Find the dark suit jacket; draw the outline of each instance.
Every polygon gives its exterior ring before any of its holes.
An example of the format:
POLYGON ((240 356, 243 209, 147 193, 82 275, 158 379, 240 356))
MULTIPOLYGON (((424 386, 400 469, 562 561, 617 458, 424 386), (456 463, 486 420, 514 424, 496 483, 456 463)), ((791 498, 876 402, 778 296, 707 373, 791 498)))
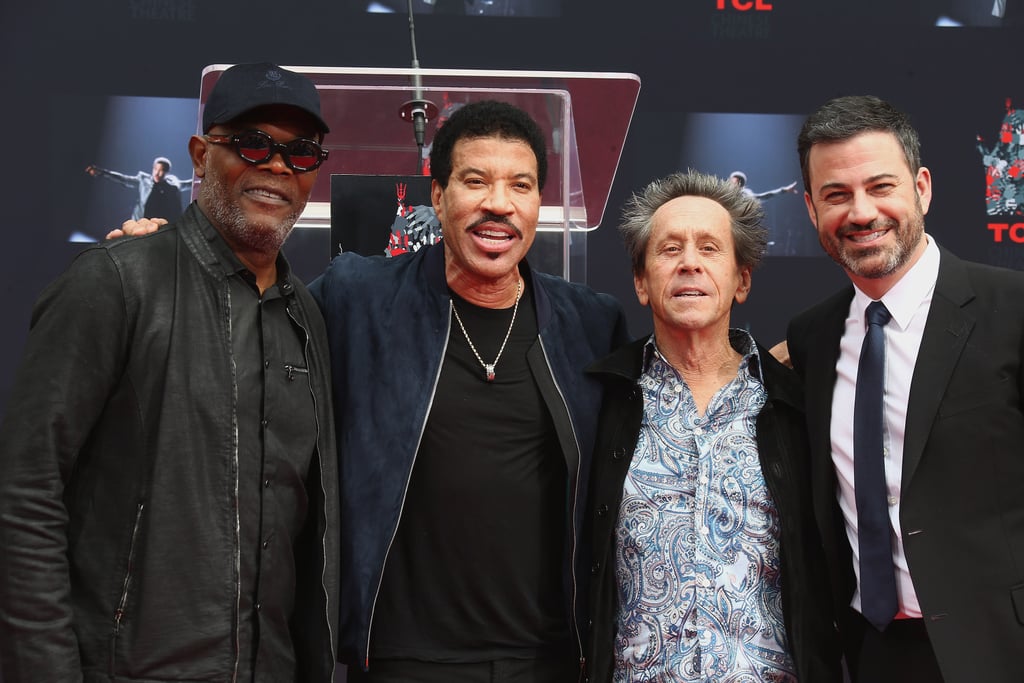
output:
MULTIPOLYGON (((946 683, 1022 683, 1024 677, 1024 397, 1024 273, 963 261, 941 248, 939 274, 911 384, 906 427, 900 515, 903 542, 914 586, 922 607, 924 621, 946 683)), ((853 293, 852 285, 791 321, 787 337, 794 366, 804 379, 816 514, 828 558, 837 610, 847 608, 855 586, 850 549, 837 503, 829 433, 839 343, 853 293)))

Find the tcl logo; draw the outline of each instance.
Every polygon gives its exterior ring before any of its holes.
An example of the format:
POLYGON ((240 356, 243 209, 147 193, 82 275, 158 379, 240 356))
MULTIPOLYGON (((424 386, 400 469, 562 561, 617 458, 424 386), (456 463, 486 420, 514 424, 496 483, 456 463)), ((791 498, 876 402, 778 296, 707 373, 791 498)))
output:
POLYGON ((746 12, 747 11, 772 11, 773 7, 771 3, 764 0, 716 0, 716 9, 722 11, 729 9, 746 12))
POLYGON ((988 228, 993 234, 993 242, 1004 242, 1004 237, 1015 243, 1024 243, 1024 223, 1016 223, 1012 224, 1006 223, 989 223, 988 228))

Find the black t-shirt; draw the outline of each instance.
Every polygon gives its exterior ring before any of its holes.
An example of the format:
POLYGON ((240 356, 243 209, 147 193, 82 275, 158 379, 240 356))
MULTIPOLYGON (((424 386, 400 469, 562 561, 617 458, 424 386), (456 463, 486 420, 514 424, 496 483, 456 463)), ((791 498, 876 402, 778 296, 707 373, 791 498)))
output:
MULTIPOLYGON (((504 658, 527 658, 565 647, 570 638, 562 577, 566 529, 567 473, 553 424, 526 359, 528 349, 538 341, 533 298, 528 290, 523 296, 508 344, 496 365, 494 382, 489 382, 453 316, 448 344, 437 388, 413 470, 397 534, 389 553, 372 625, 371 650, 372 658, 404 658, 428 661, 470 662, 504 658)), ((509 326, 513 309, 484 309, 452 296, 467 331, 485 362, 493 361, 509 326)))
POLYGON ((180 217, 183 212, 180 189, 164 181, 154 183, 143 209, 143 216, 149 218, 163 218, 169 221, 173 221, 180 217))

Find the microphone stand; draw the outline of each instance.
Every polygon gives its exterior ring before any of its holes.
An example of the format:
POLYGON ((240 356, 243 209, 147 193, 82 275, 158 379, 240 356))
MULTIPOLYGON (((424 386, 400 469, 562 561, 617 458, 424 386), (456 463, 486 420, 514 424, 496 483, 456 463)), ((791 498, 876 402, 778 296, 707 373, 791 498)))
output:
POLYGON ((402 119, 413 124, 414 136, 418 151, 417 160, 417 174, 421 173, 420 164, 422 158, 425 141, 425 133, 426 123, 437 116, 438 108, 434 103, 423 98, 422 83, 416 45, 413 6, 413 0, 408 0, 408 14, 412 53, 413 85, 413 99, 402 104, 399 114, 402 119))

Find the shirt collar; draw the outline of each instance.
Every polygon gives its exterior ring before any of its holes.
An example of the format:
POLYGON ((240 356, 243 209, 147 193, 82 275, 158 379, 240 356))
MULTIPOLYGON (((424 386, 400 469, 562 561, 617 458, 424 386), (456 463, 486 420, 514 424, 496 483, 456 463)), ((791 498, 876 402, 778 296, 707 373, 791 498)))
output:
MULTIPOLYGON (((226 276, 238 275, 254 286, 256 282, 255 275, 244 266, 208 218, 204 215, 199 222, 203 235, 210 244, 211 248, 217 259, 217 264, 226 276)), ((279 251, 276 258, 277 285, 281 287, 282 293, 290 293, 293 289, 290 281, 291 275, 290 266, 282 251, 279 251)))
MULTIPOLYGON (((748 331, 737 328, 729 328, 729 343, 735 351, 743 356, 740 363, 740 371, 746 369, 752 376, 763 383, 760 358, 756 343, 748 331)), ((652 363, 657 359, 664 363, 669 364, 658 349, 654 334, 652 334, 644 346, 642 367, 644 374, 648 372, 652 363)))
MULTIPOLYGON (((881 299, 893 320, 901 330, 907 329, 923 302, 931 297, 937 279, 940 257, 939 249, 933 238, 926 234, 926 248, 920 259, 907 272, 881 299)), ((851 319, 863 322, 867 306, 873 299, 855 286, 855 295, 851 313, 851 319)))

